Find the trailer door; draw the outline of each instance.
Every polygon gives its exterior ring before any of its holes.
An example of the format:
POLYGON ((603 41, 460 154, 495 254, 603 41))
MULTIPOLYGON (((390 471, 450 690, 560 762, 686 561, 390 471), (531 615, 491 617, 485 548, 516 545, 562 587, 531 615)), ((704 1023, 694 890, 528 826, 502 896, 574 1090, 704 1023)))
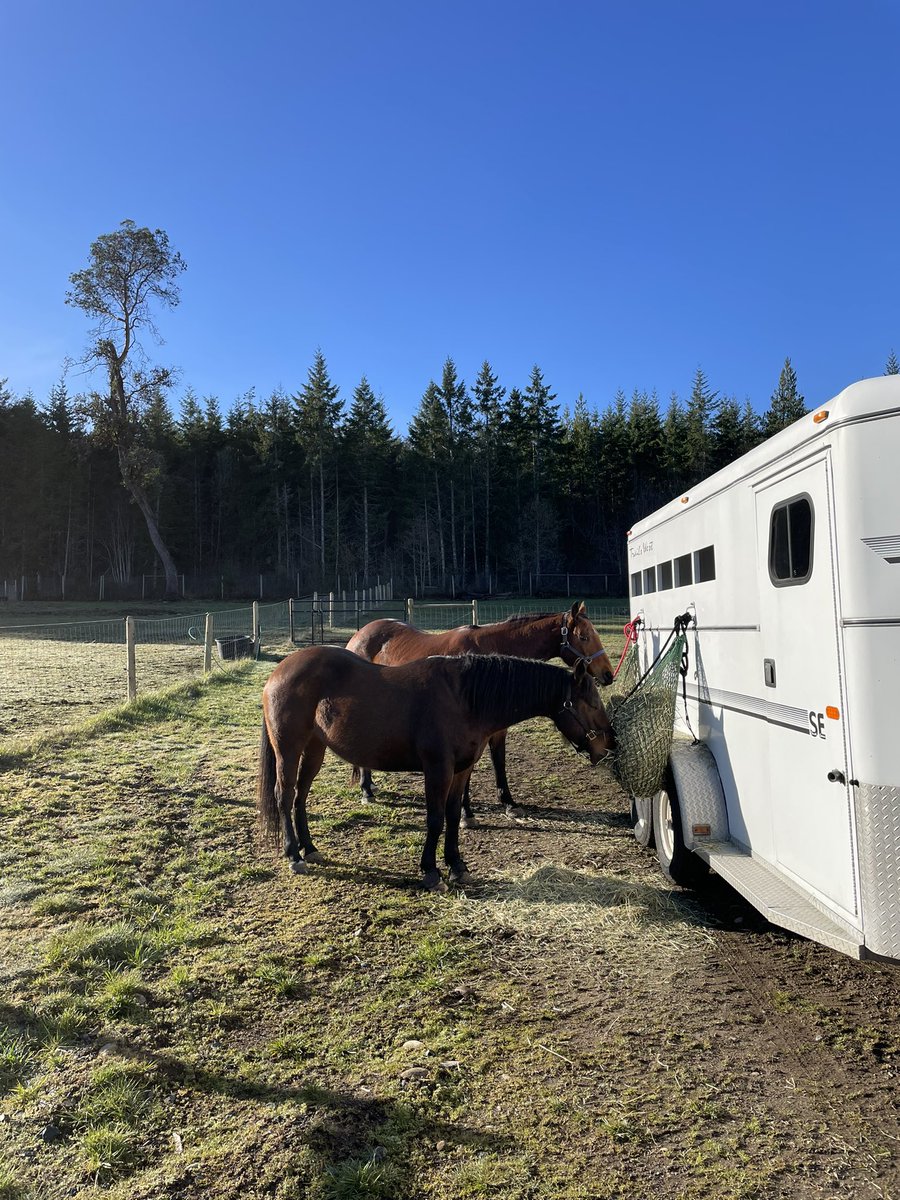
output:
POLYGON ((850 802, 845 749, 839 618, 831 505, 830 468, 827 451, 818 458, 765 479, 756 488, 757 545, 760 588, 761 660, 758 664, 768 726, 768 763, 759 765, 768 775, 776 863, 780 868, 853 919, 858 911, 853 864, 850 802))

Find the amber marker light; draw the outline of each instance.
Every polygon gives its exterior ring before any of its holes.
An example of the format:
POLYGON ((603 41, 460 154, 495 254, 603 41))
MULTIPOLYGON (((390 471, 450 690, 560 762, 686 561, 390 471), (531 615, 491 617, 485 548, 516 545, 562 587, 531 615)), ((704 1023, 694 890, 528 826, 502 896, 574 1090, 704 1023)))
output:
POLYGON ((833 706, 827 706, 825 711, 828 718, 835 720, 840 720, 840 714, 838 708, 833 706))
POLYGON ((685 496, 683 496, 680 502, 683 504, 687 504, 689 501, 689 497, 685 496))
POLYGON ((828 418, 829 414, 828 410, 822 410, 814 414, 813 419, 814 423, 818 424, 824 421, 828 418))

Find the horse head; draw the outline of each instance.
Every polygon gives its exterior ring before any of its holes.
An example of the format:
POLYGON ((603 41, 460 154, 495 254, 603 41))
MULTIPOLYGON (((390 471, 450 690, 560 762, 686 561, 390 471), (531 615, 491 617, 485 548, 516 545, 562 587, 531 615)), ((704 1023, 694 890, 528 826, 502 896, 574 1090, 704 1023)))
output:
POLYGON ((592 767, 602 761, 615 747, 615 735, 595 684, 589 673, 589 665, 580 660, 576 665, 572 674, 568 695, 555 719, 557 727, 578 752, 589 756, 592 767))
POLYGON ((604 687, 613 682, 614 675, 610 661, 599 635, 587 616, 585 602, 574 602, 570 611, 564 614, 561 627, 562 642, 560 657, 571 666, 573 656, 576 664, 584 663, 592 676, 596 678, 604 687))

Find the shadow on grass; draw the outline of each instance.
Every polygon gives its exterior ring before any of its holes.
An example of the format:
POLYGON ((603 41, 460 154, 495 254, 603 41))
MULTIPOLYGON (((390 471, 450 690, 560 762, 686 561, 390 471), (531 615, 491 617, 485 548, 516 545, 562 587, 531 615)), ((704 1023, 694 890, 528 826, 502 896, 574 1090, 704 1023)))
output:
POLYGON ((442 1103, 434 1094, 442 1082, 438 1066, 430 1078, 411 1084, 404 1098, 382 1097, 323 1086, 316 1082, 285 1084, 248 1080, 187 1064, 172 1056, 156 1055, 152 1060, 168 1087, 213 1097, 224 1096, 243 1104, 257 1102, 266 1106, 267 1123, 280 1148, 295 1154, 300 1144, 310 1152, 327 1195, 408 1198, 418 1196, 417 1175, 424 1152, 442 1140, 446 1145, 444 1156, 457 1147, 481 1154, 507 1155, 514 1146, 513 1140, 495 1131, 485 1131, 448 1119, 433 1109, 442 1103), (338 1178, 344 1179, 344 1191, 336 1188, 338 1178), (278 1114, 272 1127, 272 1114, 278 1114))

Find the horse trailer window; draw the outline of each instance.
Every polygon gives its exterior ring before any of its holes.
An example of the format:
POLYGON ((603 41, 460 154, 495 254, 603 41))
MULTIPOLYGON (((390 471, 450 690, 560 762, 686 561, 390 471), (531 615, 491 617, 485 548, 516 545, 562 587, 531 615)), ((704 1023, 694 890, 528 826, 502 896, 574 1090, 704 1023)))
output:
POLYGON ((696 552, 696 563, 695 578, 697 583, 713 580, 716 578, 714 546, 710 545, 696 552))
POLYGON ((654 566, 645 569, 643 573, 644 585, 644 592, 648 594, 656 591, 656 575, 654 566))
POLYGON ((673 565, 671 561, 668 561, 659 565, 658 570, 658 587, 660 591, 669 590, 673 588, 673 565))
POLYGON ((771 517, 769 547, 769 572, 772 582, 777 586, 801 584, 807 581, 812 574, 813 520, 812 506, 809 496, 800 496, 774 508, 771 517))
POLYGON ((631 586, 632 596, 636 597, 642 595, 642 589, 641 572, 637 571, 631 575, 631 586))
POLYGON ((675 576, 675 587, 681 587, 693 583, 692 562, 692 557, 690 553, 679 557, 674 560, 675 576))

